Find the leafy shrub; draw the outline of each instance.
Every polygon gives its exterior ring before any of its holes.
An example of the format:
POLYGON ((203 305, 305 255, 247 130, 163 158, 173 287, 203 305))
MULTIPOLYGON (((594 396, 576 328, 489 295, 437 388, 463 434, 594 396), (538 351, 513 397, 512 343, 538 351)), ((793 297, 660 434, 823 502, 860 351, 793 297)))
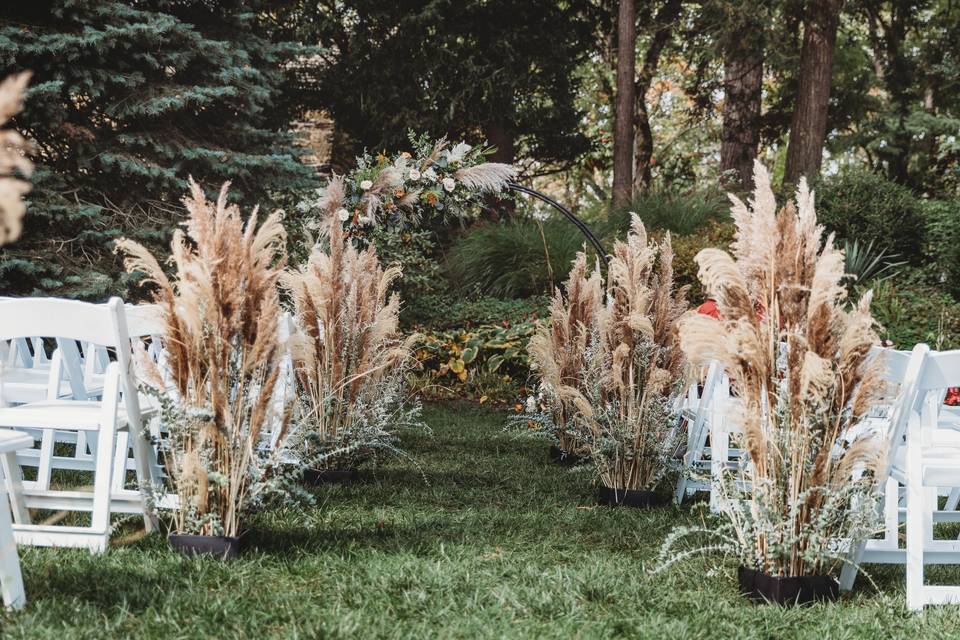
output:
POLYGON ((511 325, 544 315, 549 300, 546 295, 527 298, 505 299, 487 296, 473 297, 465 297, 457 291, 420 296, 415 305, 408 306, 402 316, 405 327, 428 327, 434 330, 442 330, 460 328, 467 329, 486 324, 501 324, 505 321, 511 325))
POLYGON ((862 243, 873 242, 875 247, 897 253, 914 263, 921 257, 924 240, 924 224, 920 201, 907 188, 887 180, 883 176, 864 170, 847 169, 834 176, 822 179, 816 188, 818 217, 827 230, 835 232, 839 238, 862 243))
POLYGON ((926 232, 928 243, 928 254, 934 259, 935 279, 942 283, 945 289, 956 297, 960 297, 960 200, 930 200, 921 202, 926 224, 926 232))
POLYGON ((507 298, 525 297, 548 292, 565 278, 575 254, 583 247, 585 239, 573 225, 562 219, 549 219, 538 225, 535 221, 521 219, 500 223, 493 223, 473 228, 459 238, 449 252, 447 262, 447 276, 461 288, 474 286, 484 294, 507 298))
POLYGON ((613 211, 606 222, 596 225, 608 239, 623 238, 630 228, 630 212, 636 213, 650 232, 663 231, 685 235, 697 233, 707 224, 729 220, 729 202, 723 194, 714 190, 677 191, 668 188, 651 191, 647 194, 636 197, 628 206, 613 211))
POLYGON ((871 308, 874 317, 882 325, 881 337, 892 342, 898 349, 909 349, 919 342, 924 342, 936 349, 949 349, 960 348, 960 304, 952 296, 925 282, 923 274, 917 270, 911 270, 902 274, 895 280, 884 281, 875 285, 873 302, 871 308))
POLYGON ((414 380, 414 386, 428 398, 469 397, 475 399, 505 402, 515 400, 523 391, 522 386, 529 376, 529 361, 525 346, 536 329, 532 320, 516 324, 504 323, 477 326, 471 329, 424 332, 414 354, 422 370, 414 380))

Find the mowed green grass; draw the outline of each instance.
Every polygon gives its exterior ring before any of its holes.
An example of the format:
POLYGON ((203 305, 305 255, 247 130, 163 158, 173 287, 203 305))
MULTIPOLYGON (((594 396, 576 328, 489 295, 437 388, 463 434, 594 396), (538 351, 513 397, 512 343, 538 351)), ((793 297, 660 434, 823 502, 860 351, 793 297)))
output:
MULTIPOLYGON (((960 637, 960 608, 929 609, 922 617, 904 610, 902 567, 873 568, 879 592, 864 581, 842 602, 788 610, 751 604, 737 594, 734 562, 697 557, 655 576, 647 570, 671 527, 700 519, 704 505, 644 511, 595 507, 588 474, 572 472, 546 463, 546 444, 503 433, 504 413, 467 404, 426 406, 425 416, 434 433, 405 435, 404 444, 412 459, 394 459, 363 471, 364 482, 348 487, 330 486, 317 489, 318 507, 307 512, 281 508, 261 513, 250 522, 249 548, 242 559, 228 563, 210 559, 186 560, 168 549, 163 537, 153 536, 98 556, 67 549, 21 549, 21 557, 29 603, 24 611, 0 615, 0 633, 5 637, 56 638, 557 638, 811 638, 960 637)), ((960 570, 947 570, 939 577, 960 579, 960 570)))

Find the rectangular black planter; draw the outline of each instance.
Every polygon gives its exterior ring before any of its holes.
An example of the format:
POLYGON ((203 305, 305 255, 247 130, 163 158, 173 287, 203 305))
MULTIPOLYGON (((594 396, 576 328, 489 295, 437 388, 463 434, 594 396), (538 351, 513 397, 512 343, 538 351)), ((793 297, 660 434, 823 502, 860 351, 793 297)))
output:
POLYGON ((582 456, 572 453, 567 452, 555 445, 551 445, 549 451, 549 459, 551 463, 557 464, 563 466, 575 466, 584 462, 585 460, 582 456))
POLYGON ((227 536, 212 536, 181 534, 170 534, 167 539, 171 547, 186 556, 191 557, 199 555, 208 555, 225 560, 235 559, 240 553, 240 538, 227 536))
POLYGON ((671 499, 667 496, 653 491, 637 490, 630 490, 606 487, 601 485, 598 489, 598 505, 616 507, 623 506, 637 508, 648 508, 666 505, 671 499))
POLYGON ((839 584, 830 576, 798 576, 794 577, 774 576, 741 566, 738 570, 738 579, 741 594, 756 602, 769 602, 787 606, 807 604, 819 601, 831 601, 839 598, 839 584))
POLYGON ((313 486, 325 484, 345 484, 355 482, 359 479, 358 471, 356 468, 342 469, 331 469, 319 470, 307 468, 303 470, 303 477, 304 483, 313 486))

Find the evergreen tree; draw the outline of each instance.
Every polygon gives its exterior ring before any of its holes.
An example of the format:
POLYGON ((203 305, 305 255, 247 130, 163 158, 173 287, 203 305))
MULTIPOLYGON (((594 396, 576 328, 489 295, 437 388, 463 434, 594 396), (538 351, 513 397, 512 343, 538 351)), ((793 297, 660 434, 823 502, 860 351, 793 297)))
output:
POLYGON ((165 243, 182 214, 179 202, 188 174, 215 191, 224 180, 233 180, 235 196, 268 204, 270 195, 310 185, 311 172, 299 162, 285 131, 294 113, 295 103, 297 46, 271 40, 261 22, 270 6, 256 0, 47 0, 11 3, 0 15, 0 77, 26 68, 35 72, 26 107, 13 124, 35 141, 37 169, 23 241, 0 254, 0 289, 5 293, 40 293, 95 298, 127 289, 120 263, 112 253, 113 238, 124 235, 149 243, 165 243))

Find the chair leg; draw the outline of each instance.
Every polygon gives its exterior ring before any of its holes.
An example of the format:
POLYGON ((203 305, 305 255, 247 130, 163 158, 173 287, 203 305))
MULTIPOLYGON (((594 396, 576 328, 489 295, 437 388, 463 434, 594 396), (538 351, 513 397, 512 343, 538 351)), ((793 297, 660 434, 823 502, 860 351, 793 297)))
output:
POLYGON ((52 471, 52 462, 54 453, 55 433, 53 429, 43 429, 41 436, 41 444, 37 470, 36 488, 42 490, 49 490, 51 481, 52 471))
POLYGON ((839 582, 839 587, 841 591, 848 591, 852 589, 859 571, 859 566, 863 556, 866 545, 866 541, 859 541, 848 556, 847 561, 842 565, 839 582))
POLYGON ((723 475, 727 466, 729 451, 729 436, 722 419, 716 421, 716 427, 711 434, 711 481, 710 508, 711 512, 718 513, 720 509, 720 501, 717 488, 724 480, 723 475))
POLYGON ((94 533, 103 533, 105 546, 109 536, 111 491, 112 487, 112 478, 116 432, 112 425, 102 425, 97 438, 97 454, 94 475, 94 490, 91 519, 91 528, 94 533))
POLYGON ((0 590, 2 594, 3 602, 6 607, 12 609, 20 609, 26 604, 26 598, 16 544, 13 536, 11 519, 6 504, 0 504, 0 590))
POLYGON ((914 453, 909 449, 919 446, 919 442, 915 443, 908 442, 907 476, 906 553, 906 605, 909 610, 921 611, 924 606, 923 584, 924 580, 924 549, 926 536, 923 518, 923 512, 927 510, 926 499, 927 490, 921 484, 921 466, 918 452, 914 453))
POLYGON ((21 469, 15 451, 0 454, 5 487, 9 500, 14 522, 18 524, 30 524, 31 520, 29 512, 25 504, 21 469))
POLYGON ((145 492, 148 488, 152 490, 159 486, 160 478, 154 476, 152 470, 156 467, 155 460, 155 452, 143 433, 131 433, 130 438, 132 439, 134 462, 138 486, 143 504, 145 529, 148 534, 156 530, 159 525, 156 514, 148 506, 145 492))

